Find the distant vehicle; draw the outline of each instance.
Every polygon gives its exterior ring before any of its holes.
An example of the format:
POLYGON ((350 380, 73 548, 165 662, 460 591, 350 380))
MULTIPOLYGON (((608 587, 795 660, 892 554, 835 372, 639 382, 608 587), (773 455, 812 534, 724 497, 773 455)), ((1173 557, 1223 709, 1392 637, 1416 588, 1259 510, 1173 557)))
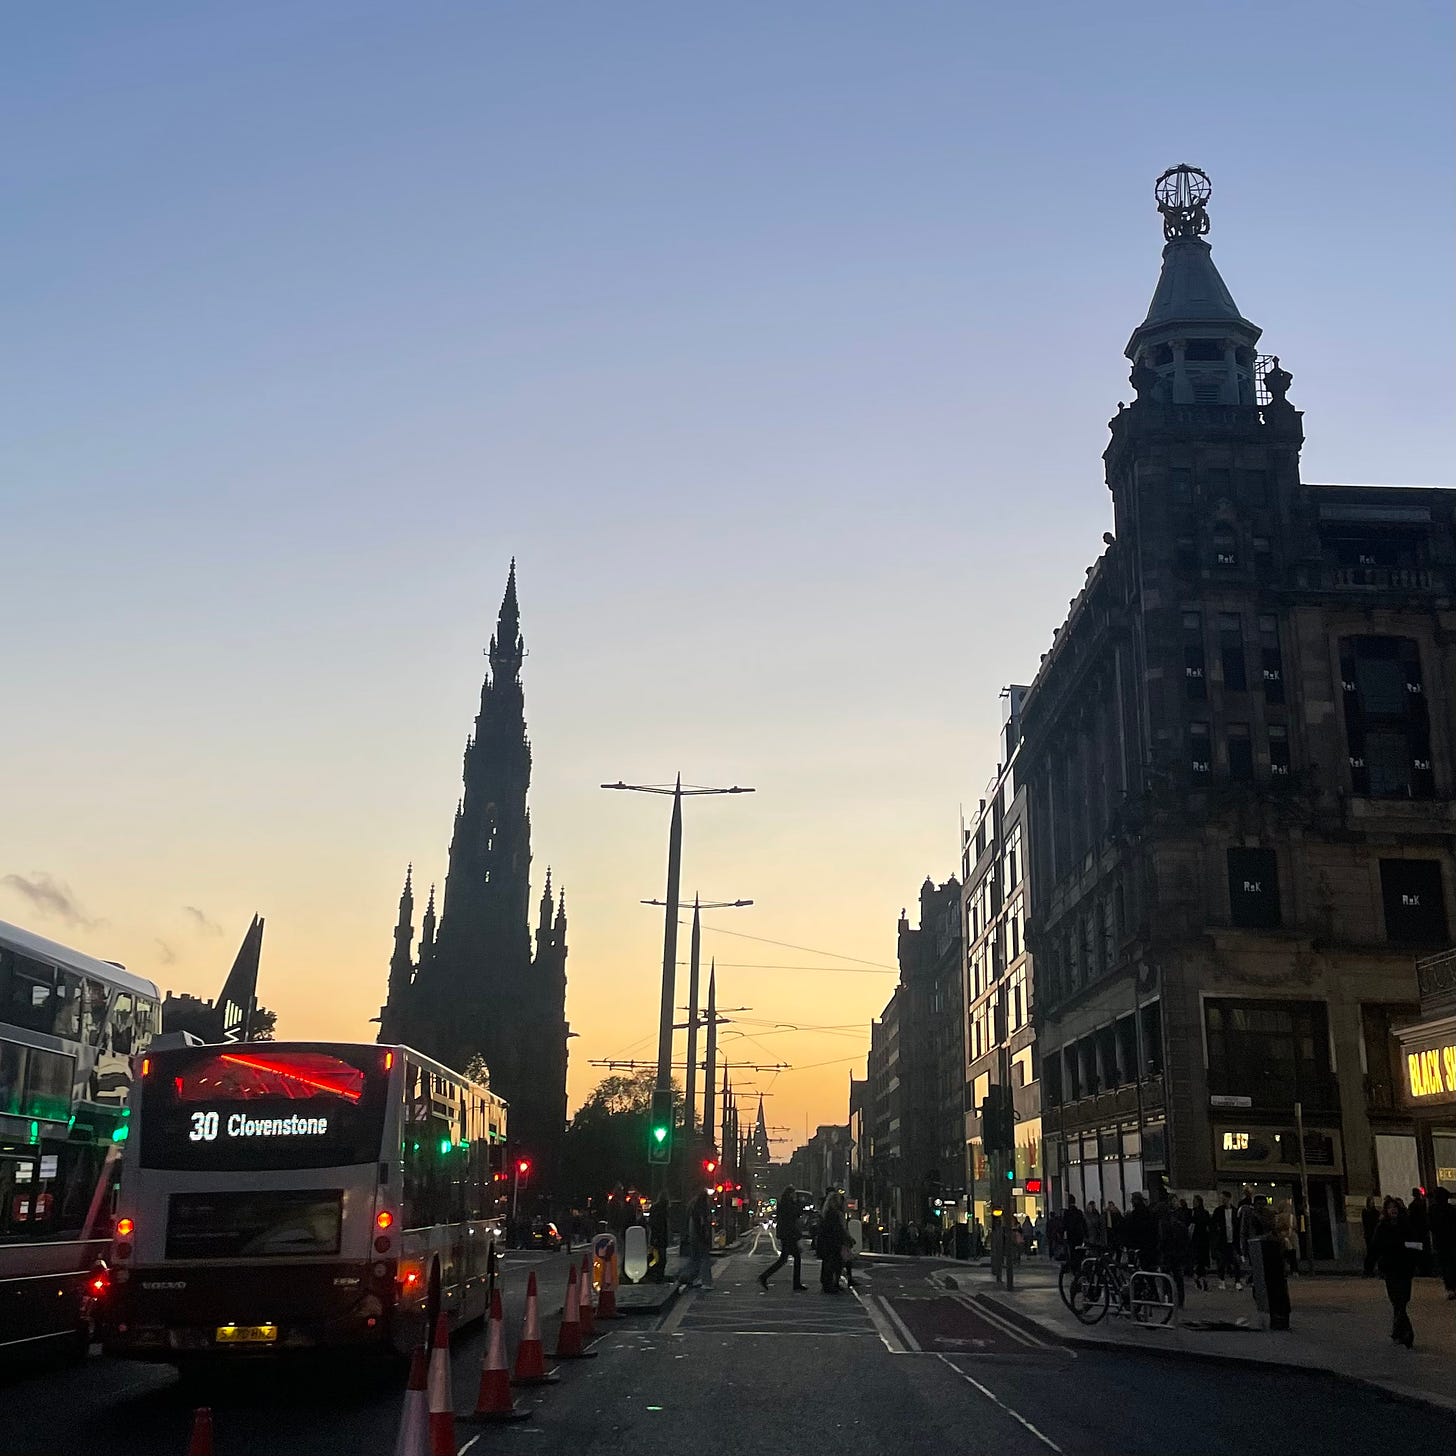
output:
POLYGON ((532 1221, 527 1232, 526 1246, 551 1250, 558 1250, 563 1247, 564 1241, 557 1225, 548 1219, 538 1217, 532 1221))
POLYGON ((145 1050, 159 1022, 159 992, 153 982, 12 925, 0 921, 0 1347, 67 1345, 82 1355, 91 1338, 91 1267, 108 1249, 120 1147, 128 1132, 126 1105, 135 1054, 145 1050))
POLYGON ((155 1049, 140 1061, 101 1321, 105 1348, 113 1355, 178 1364, 337 1347, 405 1353, 425 1340, 431 1287, 437 1280, 439 1306, 453 1326, 480 1318, 487 1308, 490 1253, 504 1233, 506 1105, 489 1091, 408 1048, 353 1044, 257 1042, 155 1049))

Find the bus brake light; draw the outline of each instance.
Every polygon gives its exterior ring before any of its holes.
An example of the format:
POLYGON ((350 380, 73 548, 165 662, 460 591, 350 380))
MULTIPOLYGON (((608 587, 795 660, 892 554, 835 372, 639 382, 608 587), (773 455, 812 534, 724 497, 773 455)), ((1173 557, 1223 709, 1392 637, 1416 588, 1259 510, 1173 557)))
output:
POLYGON ((390 1228, 394 1221, 394 1216, 388 1210, 378 1212, 376 1219, 376 1225, 381 1230, 386 1230, 390 1228))
POLYGON ((134 1233, 135 1227, 134 1221, 128 1217, 124 1217, 116 1223, 116 1234, 120 1237, 129 1237, 134 1233))

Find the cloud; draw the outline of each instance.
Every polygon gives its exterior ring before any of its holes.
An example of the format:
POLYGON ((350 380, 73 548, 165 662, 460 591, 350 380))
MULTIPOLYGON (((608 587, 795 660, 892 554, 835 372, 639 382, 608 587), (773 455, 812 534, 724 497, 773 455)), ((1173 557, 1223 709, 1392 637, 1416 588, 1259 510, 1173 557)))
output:
POLYGON ((177 959, 176 951, 163 939, 157 937, 156 942, 158 949, 158 958, 163 965, 173 965, 177 959))
POLYGON ((70 926, 91 929, 101 927, 106 922, 86 915, 74 894, 67 885, 43 871, 34 871, 28 876, 10 872, 0 879, 0 883, 24 899, 44 918, 57 919, 70 926))
POLYGON ((189 917, 196 929, 205 934, 212 935, 222 935, 221 927, 202 910, 192 905, 182 906, 183 913, 189 917))

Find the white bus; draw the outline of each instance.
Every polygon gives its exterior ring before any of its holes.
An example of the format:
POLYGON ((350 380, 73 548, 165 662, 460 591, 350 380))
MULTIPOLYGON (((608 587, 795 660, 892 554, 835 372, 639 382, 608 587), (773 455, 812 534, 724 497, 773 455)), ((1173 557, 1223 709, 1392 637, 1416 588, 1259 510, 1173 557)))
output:
POLYGON ((139 1063, 101 1319, 105 1348, 116 1356, 176 1363, 343 1348, 406 1352, 425 1339, 426 1301, 437 1265, 440 1307, 456 1326, 486 1313, 490 1252, 504 1234, 506 1105, 498 1096, 410 1049, 369 1044, 255 1042, 223 1045, 156 1045, 139 1063))
POLYGON ((67 1347, 83 1354, 90 1335, 88 1275, 93 1263, 108 1249, 117 1146, 126 1136, 126 1111, 134 1054, 145 1049, 160 1017, 158 989, 152 982, 8 923, 0 922, 0 1349, 67 1347))

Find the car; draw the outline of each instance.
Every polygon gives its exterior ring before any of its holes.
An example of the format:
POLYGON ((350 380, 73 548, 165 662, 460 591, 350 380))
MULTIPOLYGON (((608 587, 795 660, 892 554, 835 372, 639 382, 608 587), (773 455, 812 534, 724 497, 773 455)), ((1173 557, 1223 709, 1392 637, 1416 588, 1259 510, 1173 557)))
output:
POLYGON ((564 1241, 556 1224, 548 1219, 539 1217, 531 1221, 524 1242, 526 1247, 539 1248, 554 1251, 563 1248, 564 1241))

